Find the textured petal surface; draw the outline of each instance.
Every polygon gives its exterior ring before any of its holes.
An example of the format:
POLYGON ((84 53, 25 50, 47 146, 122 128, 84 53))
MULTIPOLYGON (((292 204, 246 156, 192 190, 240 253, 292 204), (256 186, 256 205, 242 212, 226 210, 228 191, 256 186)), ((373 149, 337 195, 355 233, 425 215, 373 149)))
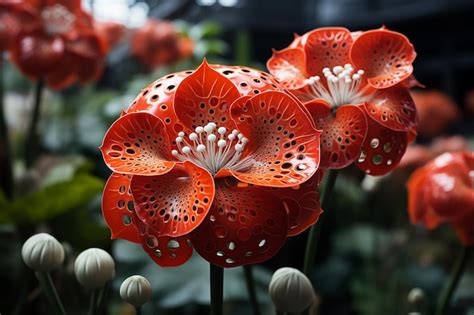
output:
POLYGON ((304 86, 307 78, 305 69, 306 63, 306 57, 304 51, 299 48, 287 48, 280 51, 274 51, 272 56, 267 63, 267 67, 271 74, 281 81, 284 86, 289 89, 298 89, 304 86))
POLYGON ((214 182, 210 173, 191 162, 184 162, 181 168, 179 164, 171 171, 163 175, 157 176, 134 176, 131 185, 132 191, 137 207, 136 211, 139 218, 151 228, 159 235, 163 235, 176 237, 188 234, 202 222, 208 212, 213 200, 214 194, 214 182))
POLYGON ((131 176, 129 175, 113 173, 109 178, 105 186, 102 198, 102 210, 103 216, 108 226, 112 233, 111 239, 120 238, 136 243, 140 243, 140 237, 137 229, 138 219, 135 215, 134 210, 134 203, 130 188, 131 176))
POLYGON ((184 264, 192 255, 193 249, 187 236, 179 237, 159 236, 152 228, 141 222, 139 225, 139 231, 143 248, 148 255, 159 265, 163 267, 175 267, 184 264))
POLYGON ((352 47, 351 52, 351 60, 357 69, 362 69, 366 72, 369 84, 376 88, 382 89, 390 87, 406 79, 412 74, 413 70, 412 63, 416 56, 413 46, 405 36, 399 33, 386 30, 373 30, 364 33, 357 38, 352 47))
POLYGON ((212 122, 232 130, 235 126, 229 116, 229 110, 230 106, 240 95, 239 91, 231 81, 213 69, 204 61, 198 69, 192 74, 185 78, 177 88, 174 100, 174 109, 179 119, 190 129, 194 129, 198 126, 206 125, 208 122, 212 122))
POLYGON ((396 168, 406 150, 408 139, 407 132, 395 131, 387 128, 379 124, 372 119, 368 119, 368 132, 362 147, 361 155, 357 163, 357 165, 360 169, 368 174, 375 176, 383 175, 396 168))
POLYGON ((312 116, 317 128, 322 129, 321 142, 321 168, 332 168, 337 169, 346 167, 356 161, 360 155, 361 148, 367 132, 367 119, 365 113, 359 106, 351 105, 340 106, 337 110, 335 116, 332 114, 331 110, 326 103, 317 100, 304 104, 312 116))
POLYGON ((225 267, 233 267, 248 264, 254 264, 262 262, 274 256, 285 242, 287 236, 288 220, 287 214, 283 204, 276 196, 258 187, 234 187, 227 186, 223 183, 218 183, 216 187, 216 196, 209 214, 199 227, 192 233, 191 238, 192 243, 197 252, 205 259, 215 265, 225 267))
POLYGON ((369 116, 380 124, 392 130, 405 131, 416 126, 417 120, 416 106, 408 90, 403 85, 398 85, 391 88, 380 90, 374 93, 373 97, 365 106, 369 116))
POLYGON ((334 66, 343 65, 350 62, 349 54, 353 41, 350 32, 344 28, 319 28, 304 35, 302 41, 306 57, 306 65, 307 72, 310 76, 321 75, 322 69, 326 67, 333 68, 334 66))
POLYGON ((308 228, 316 223, 323 211, 320 204, 319 184, 322 177, 319 170, 313 177, 304 183, 295 187, 283 188, 264 188, 274 193, 284 204, 288 214, 289 225, 288 226, 288 236, 294 236, 303 232, 308 228))
POLYGON ((239 130, 250 140, 248 144, 250 153, 247 158, 251 159, 252 163, 249 169, 241 171, 231 171, 234 176, 244 182, 261 186, 282 187, 288 187, 297 185, 309 179, 317 170, 319 163, 319 144, 320 132, 312 127, 311 119, 302 108, 302 105, 287 94, 280 92, 268 91, 255 96, 245 103, 238 102, 232 106, 231 111, 232 118, 236 123, 239 130))
POLYGON ((142 112, 127 114, 118 119, 110 128, 105 135, 101 149, 105 163, 114 171, 120 173, 126 173, 134 175, 156 175, 165 173, 171 170, 175 163, 168 160, 167 159, 171 151, 169 142, 162 122, 156 117, 148 113, 142 112))

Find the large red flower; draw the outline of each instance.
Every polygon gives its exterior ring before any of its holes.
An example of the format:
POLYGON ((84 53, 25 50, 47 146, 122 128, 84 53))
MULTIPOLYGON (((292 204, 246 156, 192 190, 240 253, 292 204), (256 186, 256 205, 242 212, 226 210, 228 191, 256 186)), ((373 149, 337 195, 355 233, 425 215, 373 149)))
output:
POLYGON ((321 138, 321 167, 337 169, 346 167, 354 162, 364 171, 373 175, 381 175, 393 169, 400 160, 406 148, 409 132, 416 124, 416 108, 407 88, 417 83, 412 76, 412 63, 416 55, 412 45, 404 35, 384 29, 371 30, 366 32, 351 32, 344 28, 320 28, 309 32, 302 36, 297 36, 290 46, 280 51, 275 51, 267 64, 268 69, 286 87, 302 100, 314 119, 316 126, 323 130, 321 138))
POLYGON ((27 6, 32 14, 30 23, 32 26, 22 30, 12 48, 12 61, 18 66, 20 70, 32 79, 45 79, 48 85, 57 89, 66 87, 78 81, 83 83, 97 78, 103 71, 106 48, 106 42, 96 31, 93 27, 93 21, 91 16, 82 10, 80 0, 47 0, 43 1, 33 0, 27 0, 23 6, 27 6))
POLYGON ((154 19, 149 19, 142 27, 135 32, 132 39, 131 48, 132 53, 138 60, 151 69, 163 65, 169 65, 187 57, 192 53, 193 43, 189 38, 181 38, 178 33, 175 27, 171 22, 154 19))
POLYGON ((474 152, 464 151, 463 152, 449 153, 442 154, 424 166, 413 173, 408 182, 408 210, 412 224, 422 224, 430 229, 436 228, 440 223, 449 223, 453 226, 461 240, 466 245, 474 245, 474 152))
POLYGON ((11 48, 22 28, 26 28, 31 27, 31 22, 32 14, 28 5, 25 5, 24 1, 16 0, 0 0, 0 53, 7 50, 11 48))
POLYGON ((144 89, 128 109, 111 127, 105 136, 101 149, 106 164, 114 171, 105 188, 103 199, 103 214, 113 236, 139 243, 160 266, 175 266, 183 263, 191 256, 191 245, 208 261, 219 266, 228 267, 261 262, 273 256, 283 244, 287 236, 298 234, 316 222, 321 212, 317 190, 320 176, 315 175, 319 162, 320 132, 313 127, 311 118, 297 100, 286 92, 267 74, 250 68, 219 66, 210 66, 205 62, 195 71, 188 71, 171 74, 154 82, 144 89))

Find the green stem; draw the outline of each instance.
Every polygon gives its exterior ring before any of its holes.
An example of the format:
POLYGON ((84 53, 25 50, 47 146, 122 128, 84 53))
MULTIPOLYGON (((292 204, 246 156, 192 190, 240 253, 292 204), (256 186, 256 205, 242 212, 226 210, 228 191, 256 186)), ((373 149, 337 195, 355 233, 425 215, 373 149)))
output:
POLYGON ((210 293, 211 298, 210 313, 212 315, 223 315, 223 283, 224 279, 223 272, 223 268, 210 264, 210 293))
POLYGON ((37 277, 44 292, 51 305, 54 309, 54 312, 59 315, 65 315, 66 313, 63 305, 55 288, 51 277, 49 272, 35 272, 36 276, 37 277))
POLYGON ((456 260, 449 279, 448 283, 443 290, 442 294, 438 302, 436 310, 435 315, 444 315, 449 305, 452 296, 457 287, 459 281, 462 275, 469 257, 473 247, 463 246, 456 260))
POLYGON ((259 305, 258 302, 253 274, 253 267, 250 265, 247 265, 243 266, 246 284, 250 302, 252 309, 254 315, 260 315, 259 305))
POLYGON ((8 126, 6 120, 4 109, 4 87, 3 66, 4 60, 3 55, 4 54, 0 53, 0 149, 0 182, 1 188, 6 198, 13 199, 13 178, 12 161, 11 156, 9 139, 8 126))
POLYGON ((42 96, 44 88, 44 81, 40 78, 37 83, 35 88, 34 101, 34 105, 29 127, 28 132, 26 137, 25 148, 25 161, 27 168, 32 166, 37 156, 38 152, 38 144, 39 138, 38 125, 40 118, 41 108, 41 104, 42 96))
POLYGON ((141 315, 142 313, 142 308, 140 307, 135 307, 135 311, 136 315, 141 315))
POLYGON ((92 291, 92 292, 90 300, 89 313, 90 315, 94 315, 98 314, 98 310, 99 298, 101 297, 103 290, 104 289, 96 289, 92 291))
MULTIPOLYGON (((314 263, 316 250, 320 234, 324 216, 322 216, 319 221, 319 223, 312 226, 309 233, 306 245, 304 263, 303 271, 305 275, 310 276, 314 263)), ((321 194, 321 204, 324 210, 327 205, 327 201, 331 194, 335 184, 337 177, 338 172, 335 170, 329 170, 325 183, 324 187, 321 194)))

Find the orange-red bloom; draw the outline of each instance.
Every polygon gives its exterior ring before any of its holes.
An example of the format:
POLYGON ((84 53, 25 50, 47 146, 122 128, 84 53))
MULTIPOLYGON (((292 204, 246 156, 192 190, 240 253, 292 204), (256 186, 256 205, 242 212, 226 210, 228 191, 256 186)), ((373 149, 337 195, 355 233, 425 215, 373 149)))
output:
POLYGON ((474 245, 474 152, 464 151, 463 152, 449 153, 442 154, 423 167, 415 171, 410 178, 408 182, 408 209, 412 224, 422 224, 430 229, 436 228, 440 223, 450 223, 454 228, 461 240, 466 245, 474 245))
POLYGON ((103 191, 103 216, 112 231, 112 237, 118 237, 142 244, 147 253, 161 266, 174 266, 184 263, 191 255, 193 246, 203 258, 216 265, 228 267, 261 262, 273 256, 283 244, 287 236, 298 234, 316 222, 321 212, 317 190, 320 176, 315 175, 319 162, 320 131, 313 128, 311 118, 297 100, 286 92, 267 74, 250 68, 209 65, 205 62, 195 71, 188 71, 171 74, 154 82, 144 89, 128 109, 111 127, 105 136, 101 149, 105 162, 114 172, 103 191))
POLYGON ((316 127, 322 129, 321 167, 337 169, 345 167, 355 162, 360 169, 372 175, 381 175, 393 169, 399 162, 406 148, 408 137, 407 132, 416 125, 416 110, 415 105, 408 91, 408 87, 418 84, 412 76, 412 63, 416 55, 412 45, 406 37, 401 34, 384 29, 371 30, 366 32, 351 32, 344 28, 319 28, 300 36, 296 36, 290 46, 280 51, 275 51, 267 64, 268 69, 286 87, 304 102, 313 117, 316 127))
POLYGON ((153 19, 149 19, 141 28, 136 31, 133 37, 131 47, 132 54, 145 65, 151 69, 152 69, 161 65, 169 65, 174 63, 191 55, 194 46, 192 41, 188 38, 181 38, 178 34, 173 24, 170 22, 153 19))
POLYGON ((45 79, 48 85, 54 88, 63 88, 78 81, 83 83, 97 78, 103 71, 106 46, 105 40, 94 30, 92 17, 82 10, 80 0, 48 0, 44 1, 28 0, 24 4, 32 14, 30 26, 22 29, 11 51, 12 61, 18 66, 20 70, 32 79, 45 79))
POLYGON ((113 48, 117 45, 122 41, 123 41, 127 34, 128 30, 125 25, 116 22, 108 21, 101 22, 97 21, 94 21, 94 27, 97 31, 107 42, 107 47, 109 50, 113 48))
POLYGON ((9 49, 10 49, 19 33, 22 28, 26 28, 30 26, 32 16, 32 12, 29 11, 29 6, 25 5, 23 1, 17 0, 0 0, 0 53, 9 49))

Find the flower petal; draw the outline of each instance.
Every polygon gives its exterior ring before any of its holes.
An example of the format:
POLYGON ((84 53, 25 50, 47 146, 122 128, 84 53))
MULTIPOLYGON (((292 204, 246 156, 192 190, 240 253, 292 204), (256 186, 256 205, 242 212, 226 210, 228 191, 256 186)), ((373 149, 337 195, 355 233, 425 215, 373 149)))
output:
POLYGON ((138 207, 136 211, 139 218, 148 225, 159 235, 163 235, 177 237, 188 234, 202 222, 208 212, 213 200, 214 194, 214 182, 211 174, 206 170, 189 161, 185 161, 182 168, 179 164, 172 170, 164 175, 154 176, 133 176, 131 187, 135 202, 138 207))
POLYGON ((175 267, 184 264, 192 255, 193 249, 187 236, 179 237, 160 236, 151 228, 142 222, 141 221, 139 228, 142 246, 146 253, 161 267, 175 267))
POLYGON ((404 86, 398 85, 391 88, 380 90, 377 91, 369 102, 365 104, 365 107, 369 116, 380 124, 392 130, 406 131, 416 126, 417 122, 417 116, 415 104, 408 90, 404 86))
POLYGON ((461 218, 452 223, 457 235, 465 246, 469 246, 474 245, 474 211, 471 211, 461 218))
POLYGON ((368 174, 375 176, 383 175, 396 168, 406 150, 408 139, 407 132, 395 131, 387 128, 379 124, 375 121, 369 118, 368 121, 368 132, 362 147, 361 155, 356 164, 360 169, 368 174))
POLYGON ((212 264, 223 267, 234 267, 247 264, 254 264, 262 262, 274 256, 285 242, 287 236, 288 218, 283 203, 273 194, 258 187, 244 187, 228 186, 220 181, 216 186, 216 196, 208 215, 202 223, 191 235, 191 240, 194 247, 201 256, 212 264))
POLYGON ((204 59, 200 67, 192 74, 185 78, 177 88, 174 100, 174 109, 178 117, 187 128, 194 129, 198 126, 206 125, 207 123, 212 122, 232 130, 235 127, 229 116, 229 110, 230 106, 240 95, 239 91, 231 81, 210 67, 204 59))
POLYGON ((273 50, 273 54, 267 63, 267 67, 271 74, 275 76, 287 89, 298 89, 304 86, 307 78, 305 69, 306 65, 306 57, 304 51, 299 48, 287 48, 279 51, 273 50))
POLYGON ((289 223, 288 230, 288 236, 294 236, 303 232, 308 228, 316 223, 323 212, 320 203, 319 185, 322 177, 319 169, 316 174, 303 184, 294 187, 282 188, 263 188, 275 194, 284 204, 288 214, 289 223))
POLYGON ((412 63, 416 56, 413 46, 405 36, 399 33, 383 29, 379 30, 374 30, 366 32, 359 36, 353 45, 350 53, 352 62, 357 69, 363 69, 367 76, 369 84, 375 88, 381 89, 390 87, 405 80, 412 74, 413 68, 412 63))
POLYGON ((247 158, 252 160, 250 168, 242 171, 229 170, 238 179, 244 182, 261 186, 282 187, 294 186, 302 183, 311 177, 317 170, 319 163, 319 144, 320 132, 312 127, 311 119, 298 102, 286 93, 274 91, 268 91, 257 95, 250 99, 246 103, 238 102, 232 105, 231 115, 239 130, 251 141, 247 144, 250 153, 247 158))
POLYGON ((321 168, 327 168, 338 169, 343 168, 353 163, 360 155, 361 147, 367 133, 367 120, 365 112, 359 106, 353 105, 345 105, 338 108, 335 117, 327 104, 320 100, 316 100, 304 104, 312 116, 317 128, 322 129, 321 142, 321 168))
POLYGON ((145 112, 139 112, 137 113, 131 113, 121 117, 111 126, 105 135, 101 149, 105 163, 115 172, 136 175, 157 175, 169 172, 176 163, 168 160, 171 152, 169 141, 162 122, 157 117, 145 112))
POLYGON ((307 58, 306 63, 306 68, 307 72, 310 76, 321 75, 323 68, 327 67, 331 69, 336 66, 344 66, 345 64, 350 62, 349 54, 353 41, 350 33, 347 29, 338 27, 332 27, 328 28, 319 28, 304 35, 302 41, 307 58))
POLYGON ((102 198, 102 210, 103 216, 108 226, 112 233, 111 239, 120 238, 136 243, 140 243, 140 239, 137 228, 138 219, 135 215, 133 197, 130 190, 130 183, 132 176, 123 174, 113 173, 109 178, 105 186, 102 198))

